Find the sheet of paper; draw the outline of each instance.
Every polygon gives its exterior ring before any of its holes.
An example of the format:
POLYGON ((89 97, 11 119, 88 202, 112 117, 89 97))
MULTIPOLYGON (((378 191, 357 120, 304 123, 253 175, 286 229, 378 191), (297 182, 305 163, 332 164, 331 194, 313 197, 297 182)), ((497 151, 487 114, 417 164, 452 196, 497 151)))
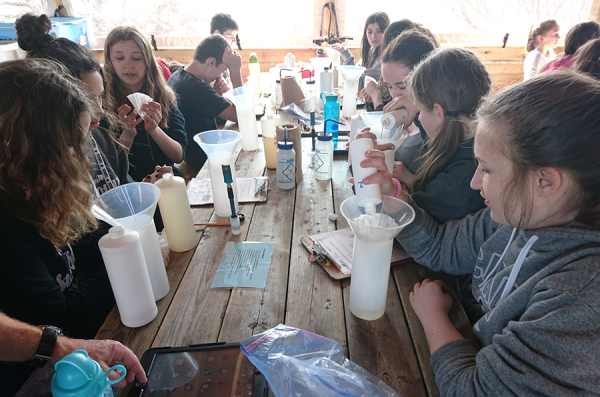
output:
MULTIPOLYGON (((192 178, 188 184, 187 188, 188 198, 191 205, 198 205, 213 204, 212 188, 211 185, 210 178, 192 178)), ((236 178, 237 192, 237 198, 239 203, 252 202, 259 202, 266 201, 267 197, 266 191, 255 195, 257 183, 265 183, 263 182, 269 178, 265 177, 259 177, 257 178, 236 178)))
MULTIPOLYGON (((344 275, 351 275, 354 240, 354 235, 351 228, 347 228, 323 233, 316 235, 310 236, 313 242, 320 245, 327 253, 333 262, 344 275)), ((409 258, 408 254, 395 245, 392 251, 391 263, 404 259, 409 258)))
POLYGON ((246 242, 227 242, 225 251, 211 285, 211 288, 229 288, 236 287, 259 288, 265 288, 273 251, 274 243, 246 242))

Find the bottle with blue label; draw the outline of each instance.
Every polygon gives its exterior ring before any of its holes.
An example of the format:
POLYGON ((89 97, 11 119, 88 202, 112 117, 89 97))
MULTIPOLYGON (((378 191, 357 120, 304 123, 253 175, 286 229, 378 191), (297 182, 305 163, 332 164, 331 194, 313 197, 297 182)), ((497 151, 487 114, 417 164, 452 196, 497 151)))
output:
MULTIPOLYGON (((333 94, 327 94, 324 106, 324 119, 327 120, 328 119, 339 120, 339 107, 338 96, 333 94)), ((338 141, 338 124, 336 123, 330 122, 325 125, 324 131, 332 133, 332 139, 334 143, 338 141)))
POLYGON ((119 382, 125 378, 127 371, 122 365, 118 365, 111 367, 108 371, 104 372, 99 363, 89 357, 86 351, 82 350, 77 350, 65 356, 65 357, 55 364, 55 373, 52 378, 51 383, 51 390, 53 397, 114 397, 111 385, 119 382), (108 379, 108 374, 114 370, 121 370, 121 376, 117 379, 112 381, 108 379))

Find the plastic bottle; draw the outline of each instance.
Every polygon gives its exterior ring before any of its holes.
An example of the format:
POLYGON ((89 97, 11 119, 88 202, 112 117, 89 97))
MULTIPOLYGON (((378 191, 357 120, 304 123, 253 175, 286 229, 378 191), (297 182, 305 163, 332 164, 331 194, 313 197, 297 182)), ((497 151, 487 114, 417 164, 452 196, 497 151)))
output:
POLYGON ((287 66, 292 68, 295 67, 295 57, 292 53, 288 53, 284 58, 284 62, 287 66))
POLYGON ((154 184, 161 189, 161 195, 158 202, 161 213, 170 248, 173 252, 183 252, 194 248, 197 244, 196 234, 185 183, 184 179, 170 174, 166 174, 154 184))
POLYGON ((252 76, 256 75, 256 76, 260 75, 260 66, 258 58, 256 53, 252 51, 249 57, 249 63, 248 67, 249 71, 249 75, 252 76))
POLYGON ((322 134, 317 137, 318 140, 315 146, 316 153, 314 161, 315 178, 318 180, 328 180, 332 178, 333 156, 334 146, 332 140, 332 136, 328 134, 324 135, 322 134))
POLYGON ((276 114, 274 115, 270 106, 267 106, 266 113, 261 119, 261 125, 266 165, 268 169, 276 169, 277 160, 276 159, 277 144, 276 133, 276 125, 281 123, 280 117, 276 114))
POLYGON ((108 234, 102 237, 98 243, 105 265, 123 324, 129 327, 139 327, 147 324, 155 318, 158 312, 147 267, 141 245, 138 232, 131 230, 126 230, 121 226, 115 226, 110 229, 108 234))
POLYGON ((277 162, 277 186, 281 189, 291 189, 295 187, 295 152, 293 142, 289 141, 278 141, 278 149, 276 154, 277 162))
POLYGON ((402 108, 388 113, 383 114, 381 121, 382 126, 386 129, 390 130, 394 128, 398 128, 404 124, 408 115, 406 109, 402 108))
POLYGON ((283 99, 282 95, 281 86, 281 82, 278 78, 276 81, 275 92, 275 104, 276 108, 279 108, 281 105, 283 99))
POLYGON ((306 90, 305 97, 307 98, 311 98, 315 96, 316 94, 316 81, 314 80, 310 80, 306 82, 306 90))
POLYGON ((323 93, 324 92, 331 93, 333 90, 332 73, 329 72, 329 68, 325 67, 323 72, 320 73, 320 83, 319 94, 323 93))
POLYGON ((67 355, 55 364, 55 372, 51 381, 51 390, 53 397, 114 397, 111 385, 119 382, 125 378, 127 371, 125 367, 121 365, 115 365, 105 372, 102 369, 99 363, 89 357, 85 350, 77 350, 67 355), (108 374, 117 369, 121 371, 121 376, 117 379, 112 381, 108 379, 108 374))
MULTIPOLYGON (((324 120, 333 119, 339 121, 339 104, 337 95, 331 94, 327 94, 324 106, 324 120)), ((324 131, 332 133, 333 142, 337 142, 338 136, 338 124, 330 122, 325 125, 324 131)))
POLYGON ((374 214, 377 205, 382 202, 380 188, 379 184, 371 184, 367 185, 363 183, 364 178, 374 174, 378 171, 373 167, 364 168, 360 166, 361 162, 366 159, 365 152, 374 149, 373 139, 362 138, 353 140, 350 146, 350 154, 353 166, 354 182, 358 205, 365 208, 366 214, 374 214))
POLYGON ((339 71, 337 66, 333 66, 332 71, 332 85, 334 90, 339 88, 339 71))

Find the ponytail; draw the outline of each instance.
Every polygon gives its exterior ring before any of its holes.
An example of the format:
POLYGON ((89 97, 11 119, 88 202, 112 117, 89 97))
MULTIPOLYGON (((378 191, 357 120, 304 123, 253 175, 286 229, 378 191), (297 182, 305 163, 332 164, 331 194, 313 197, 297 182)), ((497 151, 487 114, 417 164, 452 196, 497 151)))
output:
POLYGON ((556 20, 547 20, 535 25, 533 25, 530 29, 527 42, 527 52, 533 51, 539 44, 538 40, 538 36, 542 35, 543 36, 555 26, 558 26, 556 20))

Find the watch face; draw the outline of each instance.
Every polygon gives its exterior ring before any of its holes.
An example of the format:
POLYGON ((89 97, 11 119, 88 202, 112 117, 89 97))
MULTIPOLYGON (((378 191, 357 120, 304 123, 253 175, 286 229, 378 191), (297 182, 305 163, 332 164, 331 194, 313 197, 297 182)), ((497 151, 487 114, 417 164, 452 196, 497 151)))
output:
POLYGON ((57 327, 49 325, 47 325, 42 327, 42 331, 46 330, 44 329, 49 329, 54 331, 55 332, 59 335, 63 335, 63 333, 61 329, 57 327))

